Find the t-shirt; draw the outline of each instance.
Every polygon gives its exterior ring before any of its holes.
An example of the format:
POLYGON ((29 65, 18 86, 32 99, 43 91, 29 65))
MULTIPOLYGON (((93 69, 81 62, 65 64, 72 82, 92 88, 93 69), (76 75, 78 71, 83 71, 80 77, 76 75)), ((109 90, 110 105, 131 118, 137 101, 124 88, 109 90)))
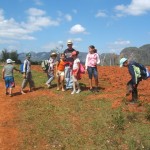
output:
POLYGON ((57 67, 57 70, 62 71, 64 71, 66 63, 68 62, 61 60, 60 61, 57 67))
POLYGON ((13 76, 13 69, 15 68, 12 64, 8 64, 4 66, 4 77, 13 76))
POLYGON ((75 70, 79 68, 78 65, 78 63, 80 63, 79 57, 78 59, 77 57, 74 61, 73 66, 73 70, 75 70))
POLYGON ((74 61, 72 57, 71 58, 71 53, 76 50, 72 48, 73 49, 66 49, 64 52, 66 57, 66 61, 71 62, 73 62, 74 61))

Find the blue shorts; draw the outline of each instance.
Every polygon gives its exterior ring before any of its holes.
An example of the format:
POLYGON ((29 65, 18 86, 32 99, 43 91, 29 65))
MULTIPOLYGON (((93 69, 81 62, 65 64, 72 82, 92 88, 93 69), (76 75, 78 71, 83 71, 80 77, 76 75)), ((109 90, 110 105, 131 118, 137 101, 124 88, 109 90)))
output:
POLYGON ((10 88, 14 87, 15 83, 14 82, 14 77, 10 76, 6 77, 5 78, 5 84, 6 88, 10 88))
POLYGON ((93 75, 95 79, 98 79, 98 76, 97 67, 88 67, 87 69, 89 77, 89 79, 92 79, 93 75))

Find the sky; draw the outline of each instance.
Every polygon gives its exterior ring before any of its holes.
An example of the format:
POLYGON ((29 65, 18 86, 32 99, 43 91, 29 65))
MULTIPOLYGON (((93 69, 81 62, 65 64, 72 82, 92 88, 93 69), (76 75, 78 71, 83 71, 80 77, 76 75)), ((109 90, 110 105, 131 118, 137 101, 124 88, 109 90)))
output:
POLYGON ((1 0, 0 3, 0 51, 4 49, 10 50, 17 50, 18 53, 31 51, 36 52, 49 52, 54 49, 58 48, 62 51, 67 48, 67 40, 73 40, 73 47, 77 50, 83 52, 88 52, 88 45, 94 45, 97 49, 99 53, 115 53, 119 54, 123 48, 128 47, 139 47, 145 44, 150 44, 150 0, 69 0, 1 0))

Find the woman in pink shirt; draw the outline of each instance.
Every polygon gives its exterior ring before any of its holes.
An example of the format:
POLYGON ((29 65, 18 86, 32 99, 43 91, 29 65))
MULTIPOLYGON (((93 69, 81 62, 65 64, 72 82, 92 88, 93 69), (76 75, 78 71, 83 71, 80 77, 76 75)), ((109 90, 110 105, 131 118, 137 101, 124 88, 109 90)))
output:
POLYGON ((95 46, 91 45, 89 47, 89 52, 86 57, 85 68, 88 73, 89 77, 90 91, 92 92, 97 91, 95 92, 99 92, 98 87, 98 75, 97 66, 100 62, 100 58, 97 52, 96 51, 95 46), (94 75, 95 83, 95 87, 93 90, 92 82, 92 78, 94 75))

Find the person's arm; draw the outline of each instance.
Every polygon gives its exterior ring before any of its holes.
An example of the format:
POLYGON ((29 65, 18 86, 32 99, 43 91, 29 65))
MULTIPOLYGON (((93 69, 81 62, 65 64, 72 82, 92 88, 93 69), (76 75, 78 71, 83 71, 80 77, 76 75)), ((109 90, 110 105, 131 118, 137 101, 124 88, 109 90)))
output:
POLYGON ((56 76, 58 72, 58 69, 59 61, 56 61, 56 76))
POLYGON ((131 65, 129 65, 128 68, 129 72, 131 76, 131 78, 133 85, 134 85, 138 84, 136 82, 136 78, 133 66, 131 65))
POLYGON ((27 66, 27 61, 25 59, 23 67, 23 78, 26 78, 27 66))
POLYGON ((4 79, 4 77, 5 69, 3 67, 2 74, 2 79, 4 79))
POLYGON ((100 58, 98 52, 97 55, 97 64, 100 64, 100 58))
POLYGON ((88 63, 88 55, 87 53, 85 64, 85 70, 87 70, 87 69, 88 65, 87 67, 88 63))

